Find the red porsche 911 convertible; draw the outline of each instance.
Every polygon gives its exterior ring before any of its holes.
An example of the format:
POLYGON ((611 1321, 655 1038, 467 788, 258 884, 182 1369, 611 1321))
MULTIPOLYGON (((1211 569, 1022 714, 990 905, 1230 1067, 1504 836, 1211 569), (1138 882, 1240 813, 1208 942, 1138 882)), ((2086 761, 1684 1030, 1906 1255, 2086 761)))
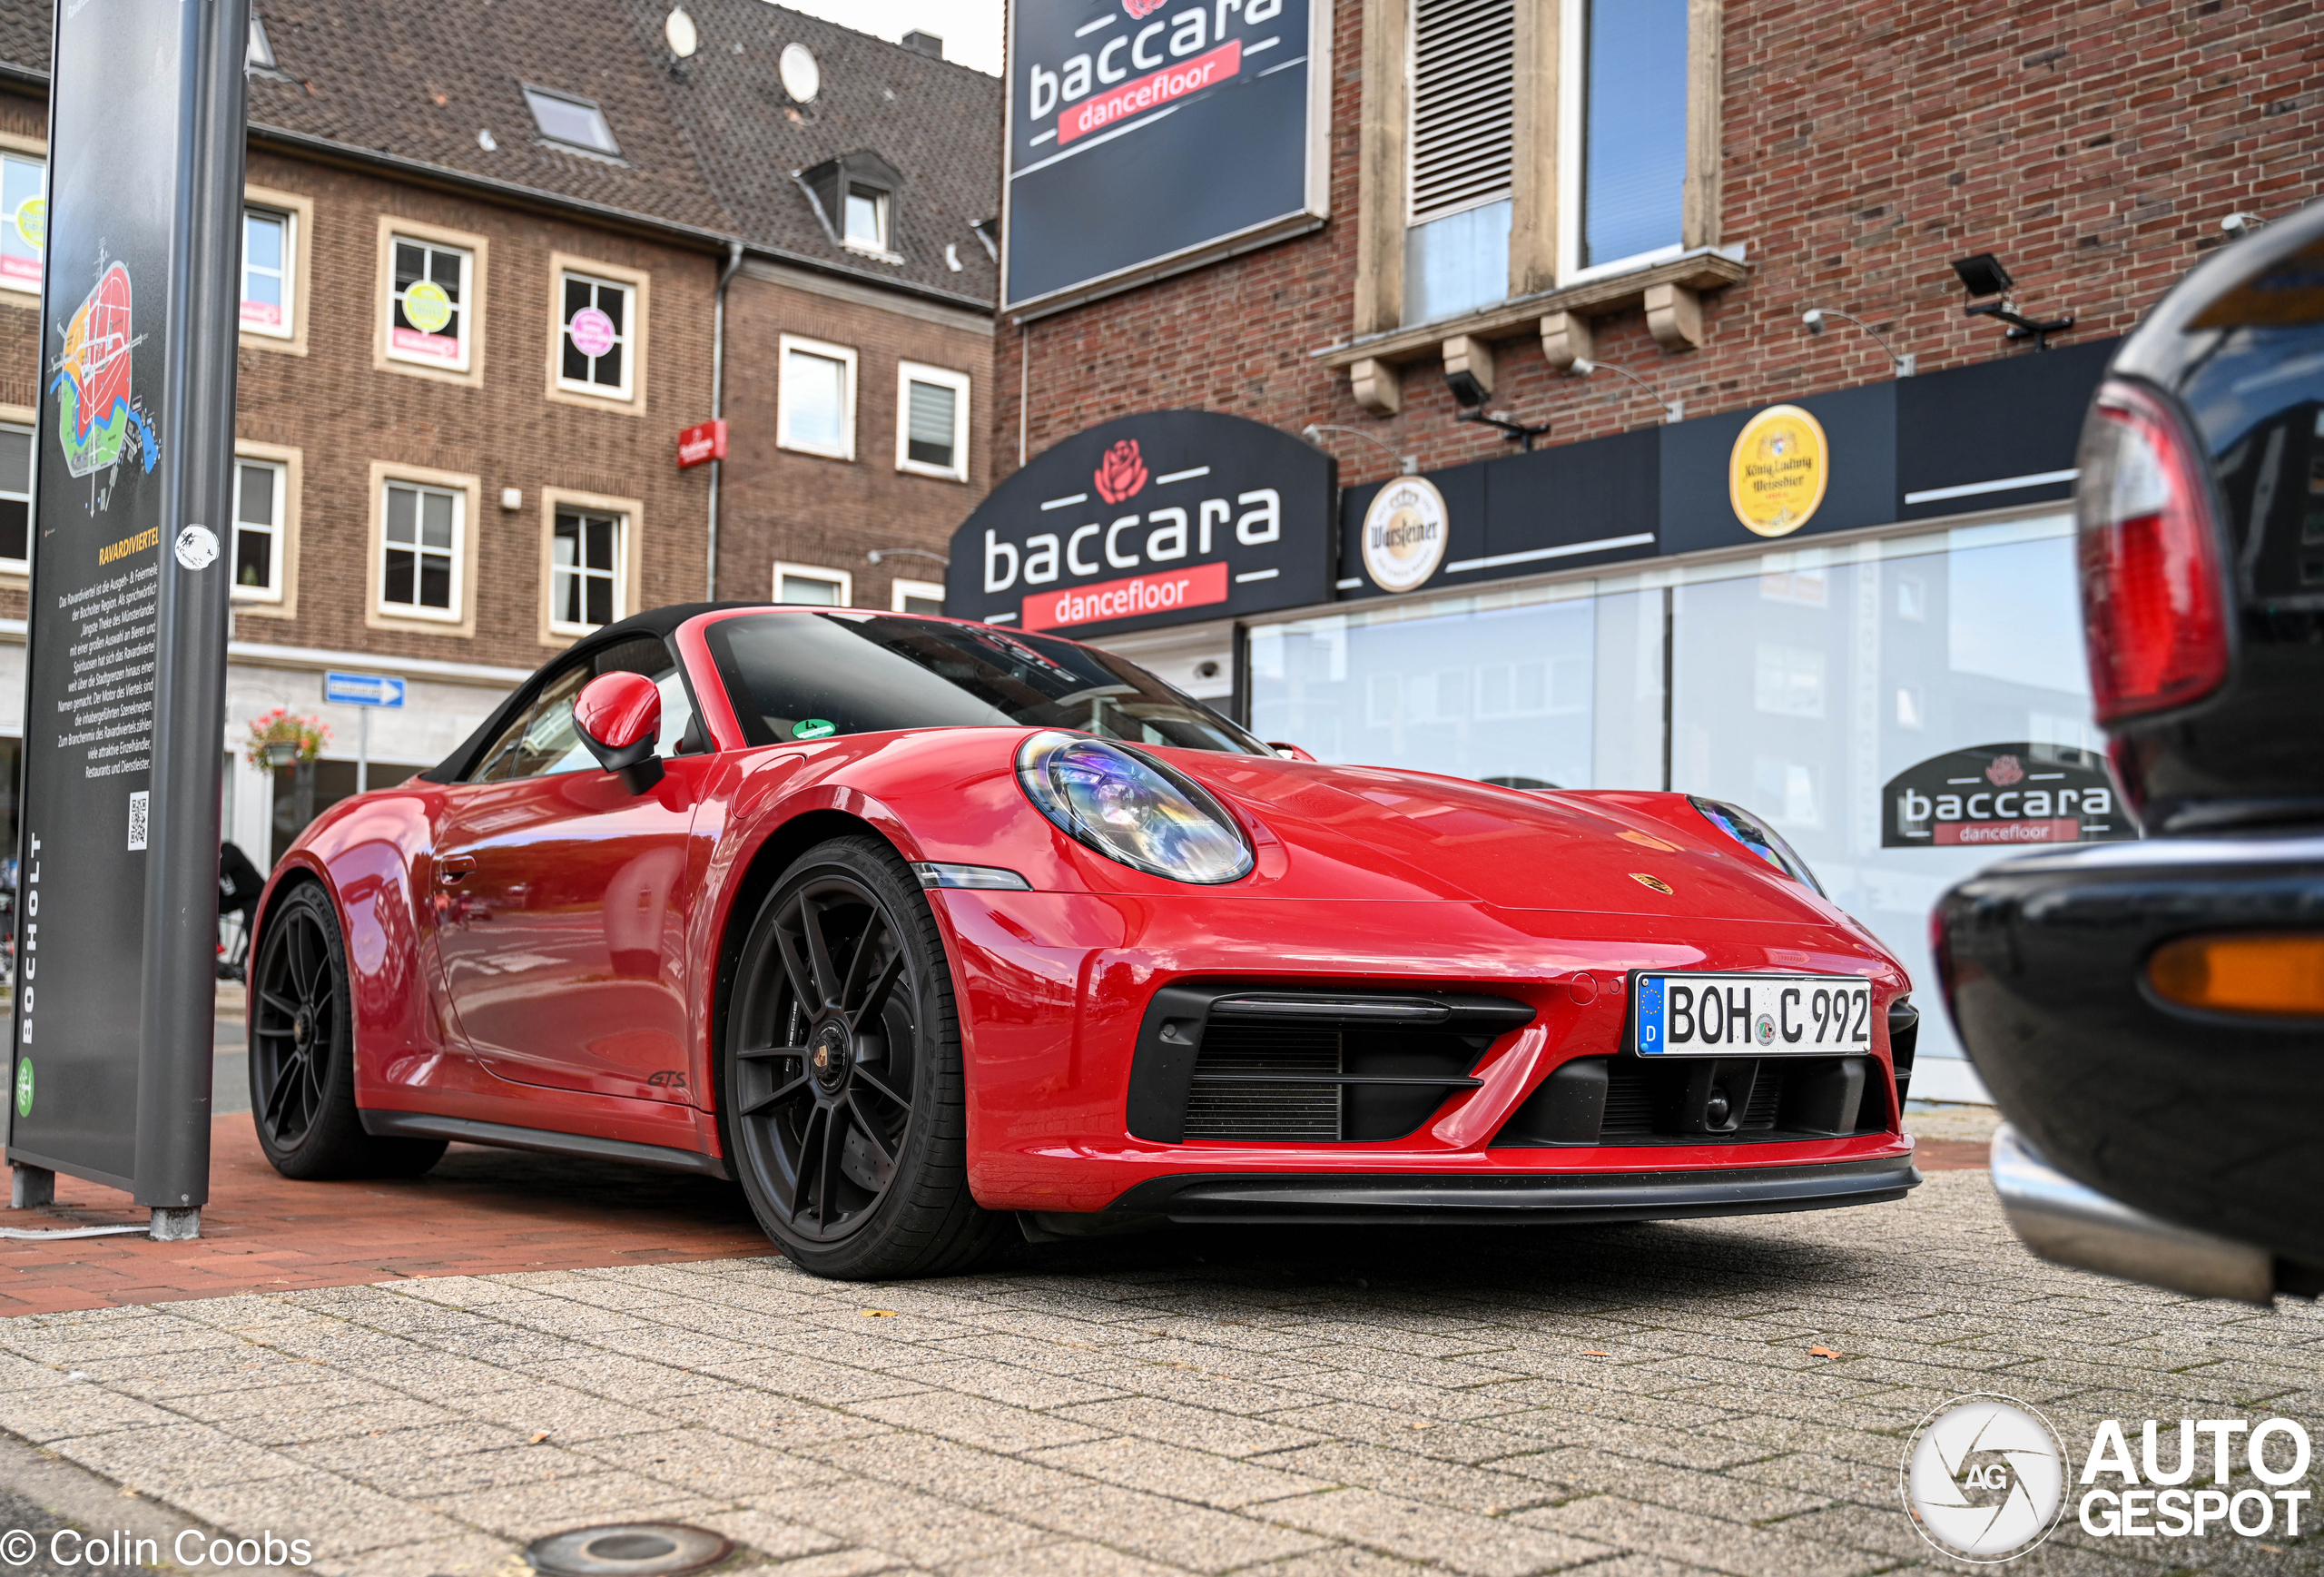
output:
POLYGON ((1077 643, 954 620, 851 610, 695 604, 625 619, 551 660, 441 766, 334 806, 306 831, 269 881, 251 955, 253 1113, 266 1154, 290 1178, 420 1173, 454 1140, 626 1159, 734 1178, 781 1250, 810 1271, 852 1279, 939 1273, 974 1262, 1005 1230, 1071 1237, 1160 1222, 1531 1223, 1651 1219, 1812 1208, 1896 1199, 1919 1180, 1900 1123, 1916 1020, 1897 961, 1823 893, 1784 841, 1736 807, 1665 792, 1528 793, 1411 772, 1322 764, 1265 743, 1118 656, 1077 643))

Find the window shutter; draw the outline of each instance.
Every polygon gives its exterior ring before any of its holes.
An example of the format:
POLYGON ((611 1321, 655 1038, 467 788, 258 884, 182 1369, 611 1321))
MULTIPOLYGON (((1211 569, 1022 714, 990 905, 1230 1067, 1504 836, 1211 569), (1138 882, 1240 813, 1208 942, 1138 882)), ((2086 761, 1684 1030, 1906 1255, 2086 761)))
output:
POLYGON ((1410 222, 1414 224, 1509 196, 1512 180, 1513 107, 1513 0, 1413 0, 1410 222))
POLYGON ((908 439, 912 446, 932 446, 944 451, 945 459, 931 463, 948 463, 955 435, 956 394, 952 389, 915 380, 910 383, 908 439))

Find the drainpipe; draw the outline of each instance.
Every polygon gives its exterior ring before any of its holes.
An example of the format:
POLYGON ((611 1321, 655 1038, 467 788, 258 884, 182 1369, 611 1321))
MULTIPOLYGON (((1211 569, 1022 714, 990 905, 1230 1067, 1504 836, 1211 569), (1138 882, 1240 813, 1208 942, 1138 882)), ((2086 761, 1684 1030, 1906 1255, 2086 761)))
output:
MULTIPOLYGON (((728 258, 717 281, 714 305, 713 376, 713 421, 723 417, 724 353, 726 299, 729 283, 743 261, 743 243, 738 239, 728 241, 728 258)), ((715 601, 720 517, 720 490, 723 459, 711 461, 707 526, 705 601, 715 601)))

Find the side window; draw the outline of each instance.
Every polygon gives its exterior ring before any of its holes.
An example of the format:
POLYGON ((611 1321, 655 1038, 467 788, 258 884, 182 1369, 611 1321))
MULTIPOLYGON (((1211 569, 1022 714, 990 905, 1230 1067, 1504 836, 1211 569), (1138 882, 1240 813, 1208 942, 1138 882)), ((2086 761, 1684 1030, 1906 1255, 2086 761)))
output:
POLYGON ((496 782, 596 769, 596 764, 572 720, 576 697, 591 679, 612 672, 638 672, 655 681, 662 695, 662 723, 655 753, 665 758, 675 755, 693 716, 684 679, 664 640, 649 636, 618 642, 554 675, 542 687, 537 699, 509 724, 466 780, 472 783, 496 782))

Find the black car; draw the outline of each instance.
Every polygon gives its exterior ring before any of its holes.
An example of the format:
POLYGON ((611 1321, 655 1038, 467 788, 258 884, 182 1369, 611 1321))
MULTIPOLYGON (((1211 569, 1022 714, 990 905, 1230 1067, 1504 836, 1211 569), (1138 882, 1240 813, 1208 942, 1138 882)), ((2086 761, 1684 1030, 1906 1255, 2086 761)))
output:
POLYGON ((2324 1291, 2324 202, 2217 251, 2193 269, 2120 346, 2089 415, 2081 452, 2078 545, 2093 695, 2115 772, 2147 837, 2007 860, 1952 889, 1936 911, 1938 972, 1962 1039, 2008 1121, 1994 1140, 1993 1179, 2017 1231, 2043 1257, 2192 1293, 2254 1301, 2324 1291))

